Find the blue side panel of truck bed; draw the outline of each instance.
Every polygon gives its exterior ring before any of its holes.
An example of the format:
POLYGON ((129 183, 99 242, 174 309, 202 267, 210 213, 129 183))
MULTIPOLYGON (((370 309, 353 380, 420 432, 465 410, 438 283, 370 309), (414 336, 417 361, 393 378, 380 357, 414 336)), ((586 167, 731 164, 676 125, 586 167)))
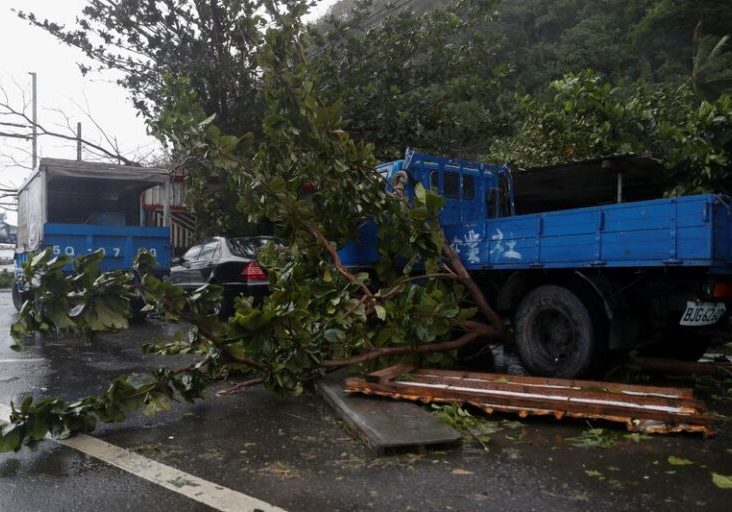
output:
POLYGON ((344 265, 354 267, 371 265, 379 260, 378 247, 377 224, 372 221, 368 221, 359 226, 357 240, 352 241, 338 251, 339 256, 344 265))
MULTIPOLYGON (((115 226, 78 224, 46 223, 44 227, 44 235, 42 246, 51 248, 54 254, 64 254, 72 257, 92 252, 99 249, 103 249, 105 253, 101 266, 102 271, 131 268, 136 254, 143 248, 151 251, 156 257, 161 271, 167 271, 170 266, 171 253, 169 228, 162 227, 115 226)), ((20 254, 18 260, 19 264, 23 262, 25 254, 20 254)))
POLYGON ((730 209, 712 194, 636 202, 491 219, 461 226, 445 226, 446 235, 469 269, 505 269, 607 267, 659 267, 670 266, 709 267, 718 272, 732 272, 732 259, 730 209))
MULTIPOLYGON (((474 271, 494 269, 502 270, 598 268, 701 267, 715 273, 732 274, 732 208, 723 197, 710 194, 639 201, 521 215, 514 215, 511 175, 507 168, 407 152, 405 159, 380 166, 379 171, 385 178, 387 192, 399 172, 404 168, 410 174, 405 196, 412 201, 416 182, 444 197, 444 204, 439 220, 448 241, 457 252, 468 269, 474 271)), ((340 250, 343 263, 352 267, 369 266, 378 260, 376 228, 372 221, 360 226, 358 238, 340 250)))

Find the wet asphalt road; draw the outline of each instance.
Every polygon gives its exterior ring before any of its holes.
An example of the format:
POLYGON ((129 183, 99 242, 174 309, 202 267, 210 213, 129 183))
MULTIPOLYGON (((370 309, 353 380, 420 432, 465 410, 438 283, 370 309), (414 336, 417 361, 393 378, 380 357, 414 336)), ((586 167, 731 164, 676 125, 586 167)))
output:
MULTIPOLYGON (((257 387, 229 397, 215 397, 195 405, 179 404, 173 412, 149 418, 138 414, 121 424, 103 426, 93 435, 202 478, 258 498, 291 511, 471 511, 475 510, 652 511, 728 511, 732 490, 721 490, 712 483, 711 472, 732 476, 732 424, 720 421, 717 439, 705 440, 696 435, 674 435, 635 440, 616 427, 609 426, 616 445, 594 450, 571 446, 567 439, 580 435, 589 425, 580 421, 533 418, 517 422, 515 416, 489 416, 493 432, 487 454, 477 443, 468 441, 455 450, 377 458, 349 434, 315 393, 284 400, 257 387), (675 466, 668 461, 670 455, 690 460, 692 464, 675 466)), ((214 510, 65 447, 48 441, 14 454, 0 454, 0 511, 19 511, 214 510)), ((0 402, 6 404, 28 393, 36 395, 56 394, 71 399, 102 391, 117 374, 153 369, 162 362, 178 367, 185 361, 170 357, 142 355, 140 344, 172 334, 172 329, 150 321, 127 332, 106 336, 91 346, 67 340, 35 338, 21 354, 10 351, 8 329, 14 313, 8 292, 0 293, 0 361, 22 359, 26 362, 0 362, 0 402)), ((712 401, 709 406, 717 412, 732 415, 732 402, 712 401)))

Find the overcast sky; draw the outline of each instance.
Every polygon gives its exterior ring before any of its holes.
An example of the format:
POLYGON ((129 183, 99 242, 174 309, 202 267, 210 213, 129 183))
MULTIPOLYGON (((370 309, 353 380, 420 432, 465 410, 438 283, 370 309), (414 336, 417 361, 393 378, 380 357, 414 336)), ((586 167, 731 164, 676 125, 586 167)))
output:
MULTIPOLYGON (((87 0, 0 0, 0 76, 0 86, 9 94, 11 102, 21 105, 23 92, 30 95, 30 71, 35 71, 38 77, 39 121, 49 129, 66 131, 66 118, 53 110, 58 109, 66 113, 74 127, 80 120, 84 137, 95 142, 101 140, 101 136, 86 117, 85 110, 92 113, 94 118, 107 134, 116 138, 123 154, 144 154, 156 148, 156 141, 146 134, 144 122, 137 117, 125 90, 116 85, 112 73, 81 76, 76 63, 85 60, 80 51, 61 44, 45 31, 30 26, 14 14, 11 9, 34 12, 41 19, 46 18, 61 23, 72 24, 87 0)), ((39 156, 62 158, 76 158, 75 144, 42 137, 39 140, 39 156)), ((30 171, 14 165, 6 158, 0 157, 0 185, 18 186, 30 171)), ((14 139, 0 138, 0 154, 11 154, 18 160, 29 164, 30 142, 14 139)), ((311 16, 315 18, 325 12, 336 0, 322 0, 311 16)), ((15 213, 9 213, 8 219, 15 222, 15 213)))

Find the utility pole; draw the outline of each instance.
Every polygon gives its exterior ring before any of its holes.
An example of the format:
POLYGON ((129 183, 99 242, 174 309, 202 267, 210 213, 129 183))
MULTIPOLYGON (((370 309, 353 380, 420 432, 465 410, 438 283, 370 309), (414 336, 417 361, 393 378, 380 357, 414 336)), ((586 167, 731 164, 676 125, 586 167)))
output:
POLYGON ((82 127, 81 122, 77 122, 77 129, 76 133, 77 137, 77 161, 81 161, 82 159, 82 127))
POLYGON ((37 165, 37 158, 38 152, 37 141, 38 137, 37 130, 37 76, 35 72, 29 72, 32 78, 32 124, 33 122, 32 131, 32 166, 34 170, 37 165))

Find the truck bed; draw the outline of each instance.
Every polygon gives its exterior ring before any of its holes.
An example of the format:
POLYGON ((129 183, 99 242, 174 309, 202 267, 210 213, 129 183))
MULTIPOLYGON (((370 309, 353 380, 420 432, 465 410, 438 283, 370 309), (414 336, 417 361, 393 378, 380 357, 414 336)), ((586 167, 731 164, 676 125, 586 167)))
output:
MULTIPOLYGON (((101 264, 101 270, 106 271, 131 268, 136 254, 143 248, 149 249, 156 257, 161 271, 168 271, 171 256, 170 239, 170 230, 166 227, 116 226, 54 223, 46 223, 43 228, 43 246, 52 248, 54 255, 64 254, 71 257, 86 254, 99 249, 104 249, 106 255, 101 264)), ((16 254, 16 260, 20 264, 27 258, 29 253, 16 254)))
POLYGON ((715 195, 707 194, 683 197, 652 200, 489 219, 479 223, 445 227, 447 238, 460 255, 466 267, 472 270, 489 269, 504 269, 602 267, 662 267, 673 266, 713 268, 715 272, 732 273, 732 258, 730 208, 715 195))

